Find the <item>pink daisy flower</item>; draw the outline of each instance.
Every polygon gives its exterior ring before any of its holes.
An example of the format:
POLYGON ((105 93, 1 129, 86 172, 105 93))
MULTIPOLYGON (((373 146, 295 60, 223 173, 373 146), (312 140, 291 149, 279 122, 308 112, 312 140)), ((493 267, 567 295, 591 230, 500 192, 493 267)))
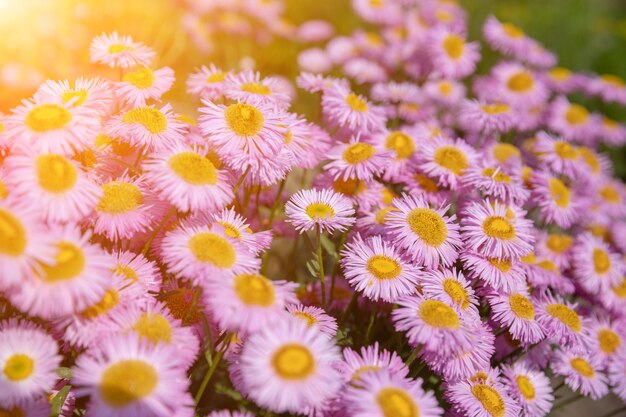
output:
POLYGON ((598 136, 602 139, 603 143, 607 144, 608 146, 615 147, 619 147, 623 146, 626 142, 626 128, 623 124, 616 121, 607 117, 603 117, 598 127, 602 130, 601 131, 598 136))
POLYGON ((589 141, 589 137, 594 137, 597 129, 598 123, 597 116, 589 113, 587 109, 581 105, 569 102, 567 98, 563 96, 558 96, 552 103, 550 109, 550 116, 547 123, 550 129, 561 135, 564 139, 586 143, 589 141))
POLYGON ((41 208, 42 218, 46 221, 58 222, 79 221, 92 212, 101 195, 100 189, 79 167, 77 163, 60 154, 49 153, 45 154, 36 154, 29 149, 22 147, 23 152, 12 153, 5 161, 4 165, 10 174, 7 179, 7 185, 11 190, 13 196, 31 201, 37 201, 41 208))
POLYGON ((343 268, 344 275, 348 281, 356 290, 361 292, 367 297, 375 301, 381 299, 392 303, 400 296, 414 293, 417 285, 420 268, 405 259, 394 245, 379 236, 374 236, 363 240, 358 233, 341 253, 341 264, 343 268))
POLYGON ((432 59, 433 73, 441 76, 444 78, 462 78, 473 72, 480 57, 479 46, 478 42, 467 42, 462 35, 441 27, 431 30, 427 46, 430 58, 432 59))
POLYGON ((386 217, 388 230, 400 247, 408 251, 416 262, 432 269, 439 265, 450 266, 455 262, 458 256, 458 250, 462 245, 459 233, 459 225, 455 222, 456 215, 446 216, 449 206, 443 206, 436 209, 431 209, 422 196, 415 197, 404 194, 401 198, 393 199, 393 205, 397 210, 390 211, 386 217))
POLYGON ((245 343, 239 359, 238 367, 240 372, 242 386, 249 397, 261 406, 276 412, 299 412, 306 407, 317 408, 337 394, 341 384, 339 375, 332 365, 340 359, 338 348, 323 333, 294 318, 289 317, 263 329, 251 336, 245 343))
POLYGON ((410 416, 438 417, 444 414, 432 392, 423 391, 421 379, 415 380, 410 380, 384 369, 379 371, 366 373, 359 378, 358 384, 347 385, 342 402, 348 415, 358 417, 380 417, 405 415, 410 416))
POLYGON ((533 249, 534 239, 531 233, 532 227, 532 221, 523 217, 525 212, 516 213, 505 206, 488 200, 482 203, 474 202, 463 210, 463 216, 461 220, 461 236, 465 242, 466 248, 474 252, 484 253, 488 256, 499 259, 517 259, 531 253, 533 249))
POLYGON ((132 71, 125 73, 121 81, 116 84, 116 88, 117 92, 130 106, 135 107, 145 106, 148 100, 160 101, 161 96, 165 93, 170 90, 175 80, 174 71, 168 67, 164 67, 157 70, 153 70, 147 67, 141 67, 132 71))
POLYGON ((508 22, 501 22, 491 14, 486 20, 483 29, 483 34, 490 47, 497 51, 516 56, 522 55, 528 51, 530 44, 530 40, 522 30, 516 26, 508 22))
MULTIPOLYGON (((536 74, 519 63, 511 62, 503 62, 493 67, 491 74, 493 83, 495 88, 495 92, 489 94, 490 98, 501 101, 513 106, 528 107, 539 105, 545 102, 548 97, 548 90, 536 74)), ((484 90, 482 94, 487 94, 484 90)))
POLYGON ((443 105, 456 105, 466 96, 466 90, 464 85, 458 81, 446 79, 434 80, 426 81, 423 87, 423 91, 426 96, 437 103, 443 105))
POLYGON ((71 107, 83 107, 95 111, 99 114, 104 115, 109 114, 112 110, 113 98, 113 91, 111 87, 111 83, 107 80, 96 77, 90 79, 79 77, 74 83, 72 88, 67 80, 59 81, 48 80, 41 85, 33 95, 42 102, 56 102, 65 104, 71 107))
POLYGON ((580 215, 581 204, 574 190, 567 185, 560 179, 547 173, 534 171, 531 177, 532 190, 530 202, 539 208, 539 215, 542 220, 549 223, 553 223, 564 228, 570 227, 573 223, 577 221, 580 215))
POLYGON ((146 291, 157 293, 161 290, 162 277, 156 263, 147 259, 143 255, 127 251, 128 252, 119 252, 114 255, 116 263, 115 267, 113 271, 114 276, 118 276, 126 280, 127 284, 140 286, 146 291))
POLYGON ((572 250, 572 258, 573 274, 583 288, 592 294, 603 292, 620 283, 624 275, 625 271, 624 264, 619 255, 611 250, 605 242, 595 237, 589 233, 583 233, 577 237, 576 241, 572 250))
POLYGON ((475 132, 487 135, 497 133, 503 133, 509 131, 512 127, 515 114, 513 110, 509 105, 497 102, 493 103, 474 100, 466 100, 461 106, 459 116, 459 124, 466 130, 470 132, 475 132))
POLYGON ((549 378, 542 372, 538 370, 533 370, 523 363, 518 362, 512 365, 506 365, 502 366, 501 370, 503 378, 503 382, 508 389, 509 395, 521 406, 522 415, 526 417, 544 417, 549 413, 553 405, 554 399, 549 378))
POLYGON ((272 240, 272 231, 252 232, 249 225, 244 217, 237 213, 233 207, 229 209, 223 209, 222 211, 212 215, 212 220, 222 226, 227 236, 238 240, 244 244, 252 253, 260 253, 270 248, 272 240))
POLYGON ((299 232, 309 231, 317 227, 322 231, 334 232, 335 230, 342 231, 354 224, 355 220, 353 216, 355 212, 352 204, 349 199, 328 189, 312 189, 310 190, 302 190, 291 196, 285 207, 285 212, 288 222, 292 223, 299 232))
POLYGON ((179 274, 195 283, 199 283, 208 280, 219 281, 239 274, 254 273, 260 265, 260 260, 256 258, 238 241, 228 236, 224 228, 219 225, 215 224, 211 226, 181 226, 166 234, 161 244, 162 259, 172 273, 179 274))
POLYGON ((260 72, 255 72, 251 70, 245 70, 237 74, 231 73, 227 74, 224 84, 224 96, 238 102, 242 102, 254 105, 260 105, 275 106, 282 109, 289 108, 291 97, 280 90, 278 78, 272 77, 261 78, 260 72))
POLYGON ((567 268, 570 264, 574 241, 573 237, 567 234, 559 233, 540 233, 537 239, 537 243, 535 248, 537 255, 541 258, 546 258, 551 260, 558 268, 567 268))
POLYGON ((608 378, 603 372, 600 359, 596 356, 592 356, 582 351, 560 350, 555 356, 551 366, 555 374, 561 375, 565 377, 565 383, 574 391, 580 390, 583 395, 590 396, 593 400, 597 400, 603 397, 609 393, 608 378))
POLYGON ((514 340, 518 340, 525 344, 535 344, 546 338, 542 327, 535 318, 535 306, 526 289, 522 287, 515 291, 508 293, 492 292, 487 295, 487 300, 491 308, 491 319, 506 327, 511 336, 514 340))
POLYGON ((589 86, 589 90, 600 97, 605 101, 610 102, 614 102, 622 104, 626 104, 626 85, 623 79, 613 74, 603 74, 591 81, 591 85, 589 86))
POLYGON ((264 276, 257 273, 244 273, 225 280, 208 279, 203 287, 205 303, 209 312, 221 329, 246 334, 253 334, 286 316, 285 309, 286 305, 296 303, 295 290, 297 284, 285 281, 273 281, 264 276))
POLYGON ((536 140, 533 144, 533 151, 538 157, 539 161, 547 167, 554 173, 558 175, 563 175, 572 178, 576 177, 580 170, 580 154, 575 146, 563 140, 551 136, 544 132, 539 132, 536 136, 536 140))
POLYGON ((149 66, 154 58, 156 54, 153 50, 139 42, 134 42, 130 36, 118 35, 115 31, 110 34, 103 34, 94 38, 91 43, 89 50, 91 62, 104 64, 113 67, 128 68, 136 65, 149 66))
POLYGON ((117 137, 135 147, 146 147, 150 150, 162 149, 183 141, 183 133, 185 125, 176 119, 176 115, 173 113, 171 105, 167 104, 160 108, 153 106, 143 106, 133 108, 111 118, 105 127, 105 133, 112 137, 117 137))
POLYGON ((47 394, 52 388, 58 377, 55 372, 60 365, 62 359, 58 352, 58 346, 54 338, 32 323, 16 321, 0 322, 0 367, 3 371, 0 380, 0 402, 2 408, 12 408, 16 406, 23 406, 33 402, 38 397, 47 394))
POLYGON ((313 306, 306 306, 302 304, 290 304, 286 306, 287 311, 293 316, 307 323, 307 326, 317 328, 322 333, 327 334, 331 338, 335 337, 338 329, 337 320, 333 317, 329 315, 321 308, 313 306))
POLYGON ((336 179, 340 178, 344 180, 355 179, 363 181, 367 181, 382 173, 390 161, 392 153, 382 148, 360 140, 358 136, 351 138, 350 143, 340 144, 332 148, 328 151, 327 158, 331 161, 323 167, 336 179))
POLYGON ((616 394, 622 401, 626 401, 626 349, 621 348, 610 362, 608 368, 608 376, 610 384, 612 387, 612 392, 616 394))
POLYGON ((159 194, 159 196, 174 205, 182 212, 206 210, 216 211, 222 208, 232 201, 233 195, 230 179, 226 172, 216 168, 209 158, 197 149, 182 145, 178 145, 166 150, 150 155, 144 163, 145 175, 146 179, 159 194))
POLYGON ((103 234, 109 239, 113 241, 132 238, 136 233, 146 231, 163 212, 163 205, 149 188, 144 177, 131 178, 127 173, 119 178, 103 183, 100 188, 102 196, 95 208, 94 231, 99 234, 103 234))
POLYGON ((592 355, 600 358, 603 366, 605 366, 610 363, 611 359, 617 355, 619 350, 625 346, 626 336, 623 329, 624 323, 623 319, 613 320, 612 321, 605 318, 592 318, 589 326, 592 341, 589 347, 592 355))
POLYGON ((486 372, 482 371, 478 372, 473 376, 459 381, 449 385, 445 393, 446 397, 456 411, 462 415, 474 417, 491 417, 495 416, 506 417, 515 417, 519 415, 520 407, 517 403, 508 393, 506 387, 500 380, 498 372, 494 369, 490 369, 486 372))
POLYGON ((214 64, 210 64, 209 68, 203 65, 194 72, 190 74, 186 82, 187 88, 187 92, 195 96, 209 100, 216 100, 223 96, 225 80, 228 73, 223 71, 215 66, 214 64))
POLYGON ((450 269, 434 270, 427 270, 421 278, 419 284, 422 293, 431 298, 442 301, 455 306, 466 314, 468 313, 476 318, 479 318, 477 305, 478 301, 470 284, 465 278, 462 273, 455 268, 450 269))
POLYGON ((428 177, 437 179, 438 184, 453 190, 457 189, 460 181, 467 169, 473 166, 477 161, 477 156, 473 148, 468 145, 464 140, 460 139, 452 140, 439 136, 430 141, 422 143, 421 151, 418 156, 419 168, 428 177))
POLYGON ((451 353, 467 348, 471 345, 469 335, 472 331, 472 327, 468 317, 461 314, 454 305, 440 300, 426 298, 422 295, 404 296, 395 302, 400 306, 392 312, 392 318, 396 331, 407 331, 406 336, 411 346, 416 346, 423 344, 426 351, 437 351, 439 355, 451 353))
POLYGON ((244 411, 219 410, 221 411, 214 411, 208 414, 207 417, 256 417, 252 413, 245 411, 244 411))
POLYGON ((416 153, 417 148, 416 137, 417 129, 401 127, 400 129, 391 131, 386 129, 373 137, 374 143, 393 153, 393 157, 387 160, 385 166, 384 179, 390 181, 395 182, 400 179, 402 175, 405 171, 416 153))
POLYGON ((460 257, 466 270, 467 275, 471 278, 481 280, 490 287, 496 290, 508 293, 513 291, 525 285, 525 273, 520 263, 517 259, 500 259, 493 257, 487 257, 477 253, 471 252, 463 252, 460 257))
POLYGON ((406 101, 414 100, 416 97, 420 97, 421 93, 420 88, 415 83, 409 82, 399 82, 389 81, 374 84, 371 89, 371 96, 374 100, 383 102, 394 103, 400 103, 406 101))
POLYGON ((146 417, 150 416, 167 417, 179 415, 191 415, 194 403, 188 391, 189 382, 184 369, 180 367, 177 348, 166 344, 153 344, 133 333, 123 335, 113 335, 102 340, 97 347, 90 348, 87 353, 79 357, 73 370, 72 385, 77 387, 75 394, 79 397, 88 395, 90 399, 87 408, 95 415, 105 415, 113 417, 146 417))
POLYGON ((564 301, 547 293, 543 293, 537 300, 536 307, 536 320, 543 328, 545 333, 551 341, 562 346, 574 348, 579 348, 583 347, 591 342, 587 328, 588 320, 576 312, 574 304, 564 301))
POLYGON ((373 343, 375 344, 366 347, 362 347, 359 352, 347 347, 343 351, 343 361, 337 363, 335 367, 341 374, 345 382, 357 382, 364 373, 377 372, 383 370, 391 375, 395 375, 401 378, 408 377, 409 370, 404 363, 399 355, 394 351, 389 351, 384 349, 380 349, 378 342, 373 343))
POLYGON ((324 115, 332 125, 343 127, 347 127, 350 131, 375 132, 381 130, 385 127, 386 119, 383 110, 379 107, 372 104, 364 97, 356 94, 343 86, 338 82, 332 86, 324 90, 322 98, 322 106, 324 115))
POLYGON ((482 163, 469 168, 463 178, 462 183, 465 188, 480 190, 483 195, 494 198, 506 204, 514 204, 521 205, 529 198, 530 193, 525 187, 521 175, 517 174, 514 170, 482 163))

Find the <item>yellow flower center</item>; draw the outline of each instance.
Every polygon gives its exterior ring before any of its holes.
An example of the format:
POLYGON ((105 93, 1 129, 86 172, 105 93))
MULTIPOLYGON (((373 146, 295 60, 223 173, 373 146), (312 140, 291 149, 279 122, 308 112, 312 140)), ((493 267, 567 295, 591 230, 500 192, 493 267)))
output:
POLYGON ((605 74, 600 76, 601 79, 605 82, 614 86, 619 87, 623 87, 624 85, 624 80, 621 78, 617 76, 609 74, 605 74))
POLYGON ((552 251, 558 253, 563 253, 571 247, 573 243, 573 239, 571 236, 563 234, 552 234, 548 236, 546 242, 546 246, 552 251))
POLYGON ((5 200, 8 195, 8 190, 4 182, 0 181, 0 200, 5 200))
POLYGON ((25 413, 21 407, 17 406, 14 407, 10 409, 8 409, 0 408, 0 417, 25 417, 25 413))
POLYGON ((405 391, 398 388, 388 387, 380 390, 376 396, 376 400, 381 410, 384 417, 419 417, 419 408, 411 396, 405 391))
POLYGON ((460 320, 458 315, 453 308, 441 301, 437 300, 427 299, 421 303, 418 312, 423 321, 430 326, 439 328, 456 329, 460 328, 460 320))
POLYGON ((375 255, 368 259, 367 266, 367 270, 375 277, 379 280, 394 279, 400 275, 402 271, 402 268, 399 262, 392 258, 387 256, 381 255, 375 255))
POLYGON ((244 137, 257 135, 264 125, 264 115, 255 107, 245 103, 236 103, 227 107, 224 112, 226 122, 228 126, 236 135, 244 137))
POLYGON ((492 152, 493 155, 499 162, 504 163, 514 157, 518 157, 522 155, 519 149, 513 145, 505 143, 499 143, 493 147, 492 152))
POLYGON ((620 202, 621 201, 621 197, 620 195, 615 188, 609 185, 606 185, 600 189, 599 194, 601 198, 610 203, 616 204, 620 202))
POLYGON ((565 81, 570 78, 572 74, 570 70, 565 68, 559 67, 558 67, 551 69, 549 72, 549 76, 553 79, 557 81, 565 81))
POLYGON ((549 304, 546 308, 548 314, 557 319, 562 323, 574 331, 578 333, 582 330, 582 324, 579 315, 573 310, 567 306, 563 304, 558 303, 549 304))
POLYGON ((488 260, 490 263, 492 265, 502 272, 505 273, 511 270, 511 261, 507 259, 489 258, 488 260))
POLYGON ((120 408, 139 401, 148 396, 155 390, 159 381, 159 374, 152 364, 140 359, 129 359, 125 360, 120 360, 106 368, 102 375, 99 387, 100 396, 105 403, 114 408, 120 408))
POLYGON ((368 111, 368 106, 367 102, 357 95, 353 93, 349 93, 345 99, 346 104, 353 110, 358 112, 363 113, 368 111))
POLYGON ((272 94, 272 90, 268 87, 259 83, 251 82, 250 83, 246 83, 241 86, 242 91, 254 94, 263 95, 270 95, 272 94))
POLYGON ((114 274, 123 276, 126 280, 128 280, 132 282, 137 282, 139 278, 135 270, 128 265, 118 264, 114 270, 114 274))
POLYGON ((607 272, 611 267, 611 261, 609 256, 607 252, 599 248, 595 248, 593 252, 593 260, 595 272, 599 274, 603 274, 607 272))
POLYGON ((515 293, 509 296, 509 305, 513 313, 518 317, 527 320, 534 320, 535 314, 534 306, 528 298, 524 295, 515 293))
POLYGON ((410 136, 403 132, 399 131, 394 131, 387 136, 386 141, 386 148, 390 150, 395 150, 397 159, 406 159, 413 155, 415 151, 415 144, 413 140, 410 136))
POLYGON ((215 83, 224 81, 225 77, 226 77, 226 73, 222 72, 217 72, 213 74, 212 74, 207 77, 206 82, 211 83, 215 83))
POLYGON ((601 329, 597 335, 600 348, 604 353, 611 354, 615 353, 621 345, 621 339, 619 335, 613 331, 609 329, 601 329))
POLYGON ((418 235, 422 241, 431 246, 439 246, 445 241, 448 235, 448 229, 442 217, 434 210, 426 208, 416 208, 408 212, 407 221, 412 231, 418 235))
POLYGON ((589 149, 585 147, 580 147, 579 152, 582 157, 587 164, 592 170, 593 173, 598 173, 601 167, 598 159, 593 152, 589 149))
POLYGON ((180 152, 169 158, 168 163, 169 167, 182 179, 186 182, 193 185, 213 185, 217 183, 218 177, 216 169, 209 159, 194 152, 180 152))
POLYGON ((618 297, 623 299, 626 298, 626 278, 624 278, 620 284, 612 287, 612 290, 614 294, 618 297))
POLYGON ((139 107, 130 110, 123 115, 122 122, 129 124, 140 124, 152 134, 156 134, 164 132, 167 128, 168 123, 164 114, 159 110, 153 107, 139 107))
POLYGON ((528 377, 519 374, 516 378, 517 385, 519 390, 523 397, 527 400, 533 400, 535 397, 535 390, 534 386, 528 377))
POLYGON ((487 236, 503 240, 510 240, 516 237, 516 232, 514 227, 509 220, 502 216, 488 216, 484 221, 482 226, 483 230, 487 236))
POLYGON ((354 386, 358 386, 358 384, 356 384, 360 379, 363 374, 368 372, 375 371, 381 369, 379 366, 375 365, 363 365, 353 372, 350 383, 354 386))
POLYGON ((66 241, 62 241, 56 244, 58 251, 55 260, 55 264, 52 265, 40 264, 44 274, 38 277, 42 280, 49 283, 54 283, 60 281, 72 280, 81 274, 85 267, 86 259, 83 250, 74 244, 66 241))
POLYGON ((272 306, 275 300, 275 292, 271 281, 262 275, 250 274, 240 274, 235 277, 234 284, 235 292, 242 302, 247 305, 267 307, 272 306))
POLYGON ((491 178, 495 181, 497 182, 504 183, 511 183, 512 180, 510 176, 503 172, 504 171, 498 170, 496 173, 496 169, 488 167, 483 169, 482 174, 483 176, 491 178))
POLYGON ((219 221, 217 223, 221 225, 224 229, 224 233, 229 237, 236 239, 240 239, 241 238, 241 234, 237 228, 233 225, 225 222, 219 221))
POLYGON ((570 192, 566 185, 563 182, 556 178, 550 178, 548 182, 550 195, 557 206, 561 208, 565 208, 569 206, 570 202, 570 192))
POLYGON ((279 377, 289 380, 303 380, 310 376, 315 371, 316 365, 314 357, 307 347, 299 344, 294 343, 284 345, 275 352, 272 358, 272 366, 279 377))
POLYGON ((368 160, 374 155, 376 150, 372 145, 364 143, 354 143, 346 148, 343 153, 343 158, 348 164, 355 165, 364 162, 368 160))
POLYGON ((472 386, 471 391, 475 398, 479 400, 484 409, 493 417, 504 417, 506 412, 506 406, 504 400, 499 392, 495 389, 488 385, 482 384, 477 384, 472 386))
POLYGON ((463 55, 465 47, 465 43, 463 39, 459 36, 455 34, 448 34, 443 40, 443 47, 447 55, 454 60, 460 59, 463 55))
POLYGON ((585 123, 589 119, 589 114, 588 110, 584 107, 578 104, 570 104, 570 105, 565 115, 567 121, 572 125, 577 125, 585 123))
POLYGON ((354 179, 350 179, 346 180, 338 179, 333 184, 333 189, 337 192, 342 194, 351 196, 363 192, 366 188, 365 182, 354 179))
POLYGON ((162 342, 171 343, 173 330, 170 322, 165 317, 160 314, 156 314, 142 313, 142 315, 133 327, 133 329, 141 336, 155 343, 162 342))
POLYGON ((41 104, 31 109, 27 114, 25 118, 25 124, 32 130, 39 133, 48 131, 61 129, 67 125, 72 119, 72 115, 70 111, 63 106, 56 104, 41 104))
POLYGON ((119 304, 119 294, 117 290, 112 288, 107 290, 99 302, 84 310, 81 314, 84 318, 89 319, 93 319, 106 313, 119 304))
POLYGON ((562 141, 555 141, 554 146, 555 153, 561 158, 564 159, 576 160, 579 156, 578 150, 570 144, 566 142, 562 141))
POLYGON ((10 212, 0 207, 0 253, 11 256, 16 257, 22 254, 26 248, 27 240, 26 230, 20 220, 10 212))
POLYGON ((387 214, 393 211, 398 210, 393 207, 385 207, 377 211, 376 216, 375 214, 376 223, 380 225, 385 224, 387 214))
POLYGON ((130 183, 118 181, 112 181, 102 186, 103 195, 96 208, 98 211, 111 214, 120 214, 130 212, 143 204, 143 196, 140 189, 135 185, 130 183))
POLYGON ((457 175, 462 175, 464 170, 470 165, 465 154, 458 148, 454 146, 441 146, 434 152, 434 161, 439 165, 447 169, 457 175))
POLYGON ((223 237, 211 232, 202 232, 192 236, 188 243, 190 250, 195 257, 199 262, 210 263, 220 268, 229 268, 233 266, 236 260, 236 253, 231 243, 223 237))
POLYGON ((534 85, 534 80, 533 76, 529 73, 525 71, 521 71, 516 73, 510 77, 507 83, 507 87, 511 90, 515 92, 521 93, 526 92, 532 89, 534 85))
POLYGON ((443 286, 444 290, 452 300, 454 304, 459 305, 462 309, 466 309, 470 306, 470 301, 467 290, 463 287, 461 283, 455 279, 451 278, 443 280, 443 286))
POLYGON ((109 46, 108 51, 109 53, 114 54, 118 54, 126 51, 130 51, 134 49, 132 46, 121 44, 113 44, 109 46))
POLYGON ((87 91, 83 89, 80 90, 64 92, 61 97, 63 103, 67 103, 73 100, 73 106, 81 106, 85 102, 88 97, 87 91))
POLYGON ((308 327, 311 327, 317 323, 318 321, 316 317, 309 313, 301 311, 295 311, 291 313, 292 315, 306 321, 308 327))
POLYGON ((328 219, 334 217, 335 213, 333 208, 329 205, 325 203, 313 203, 308 205, 305 211, 308 216, 313 220, 328 219))
POLYGON ((573 369, 577 371, 581 375, 587 378, 593 378, 595 374, 594 370, 588 362, 584 359, 580 357, 575 358, 571 359, 570 363, 573 369))
POLYGON ((85 168, 93 168, 97 161, 97 157, 93 150, 89 149, 86 149, 74 155, 73 159, 81 164, 85 168))
POLYGON ((33 372, 35 365, 32 358, 24 354, 14 354, 7 359, 4 365, 3 371, 6 378, 14 382, 22 381, 28 378, 33 372))
POLYGON ((126 82, 134 86, 139 89, 146 89, 152 86, 154 82, 155 78, 154 73, 151 69, 147 68, 141 68, 137 70, 128 73, 123 76, 122 81, 126 82))
POLYGON ((387 205, 391 204, 393 200, 397 197, 397 194, 393 192, 394 191, 388 188, 389 187, 384 187, 382 190, 382 202, 387 205))
POLYGON ((439 88, 439 92, 442 94, 447 96, 448 95, 453 91, 453 87, 451 83, 447 81, 441 81, 438 86, 439 88))
POLYGON ((36 165, 38 180, 41 187, 52 193, 62 193, 72 188, 77 180, 77 169, 68 159, 60 155, 54 154, 46 154, 36 157, 36 165))
POLYGON ((510 107, 507 105, 503 103, 493 103, 495 104, 490 104, 482 105, 481 107, 484 112, 488 114, 493 115, 504 113, 508 113, 510 111, 510 107))
POLYGON ((509 37, 514 38, 521 38, 524 36, 524 32, 519 28, 516 26, 512 24, 507 22, 503 22, 501 26, 503 30, 509 37))
POLYGON ((425 176, 421 174, 414 174, 413 178, 415 179, 415 180, 424 191, 434 193, 432 192, 436 192, 439 190, 436 182, 430 178, 425 176))

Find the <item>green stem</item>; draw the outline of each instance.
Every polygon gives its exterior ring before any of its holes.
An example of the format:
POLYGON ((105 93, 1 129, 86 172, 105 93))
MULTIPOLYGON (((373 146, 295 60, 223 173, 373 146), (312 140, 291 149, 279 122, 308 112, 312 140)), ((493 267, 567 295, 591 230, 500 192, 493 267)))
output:
POLYGON ((189 308, 183 319, 182 324, 184 326, 186 326, 191 318, 193 314, 193 309, 196 307, 199 297, 201 291, 200 288, 196 288, 192 297, 191 303, 189 308))
POLYGON ((347 235, 349 228, 342 234, 339 245, 336 250, 335 262, 333 268, 331 279, 331 285, 329 297, 329 305, 332 305, 333 298, 335 285, 336 277, 339 271, 340 266, 339 259, 339 255, 344 246, 346 241, 347 235))
POLYGON ((169 220, 170 217, 174 214, 176 214, 176 207, 172 206, 163 218, 149 238, 148 240, 142 249, 141 253, 145 255, 147 254, 153 241, 156 237, 159 232, 163 229, 169 220))
POLYGON ((371 331, 376 317, 378 312, 378 307, 379 306, 375 305, 371 312, 365 338, 365 345, 369 344, 369 340, 371 331))
POLYGON ((349 315, 350 312, 356 304, 358 297, 358 292, 354 291, 352 296, 338 323, 339 327, 343 324, 349 315))
POLYGON ((212 356, 212 361, 211 365, 209 369, 205 375, 197 392, 194 398, 196 404, 198 404, 212 376, 220 363, 224 353, 228 347, 228 342, 222 350, 221 348, 213 358, 212 356))
POLYGON ((251 166, 248 166, 248 167, 244 173, 238 181, 235 186, 233 190, 233 194, 236 194, 241 185, 242 184, 251 168, 251 166))
POLYGON ((421 344, 419 345, 413 349, 410 355, 405 362, 405 365, 408 367, 406 368, 410 367, 413 362, 414 362, 422 348, 423 345, 421 344))
POLYGON ((410 378, 414 379, 415 378, 417 377, 424 368, 426 365, 426 363, 425 362, 421 362, 410 374, 410 378))
POLYGON ((266 230, 270 230, 274 220, 274 218, 276 213, 279 205, 282 193, 286 183, 286 178, 281 181, 281 182, 276 196, 273 204, 271 210, 267 226, 266 225, 266 230))
POLYGON ((317 225, 316 229, 317 245, 317 253, 319 268, 319 278, 321 286, 321 290, 322 308, 326 311, 326 292, 324 271, 323 260, 322 248, 321 241, 321 227, 317 225))

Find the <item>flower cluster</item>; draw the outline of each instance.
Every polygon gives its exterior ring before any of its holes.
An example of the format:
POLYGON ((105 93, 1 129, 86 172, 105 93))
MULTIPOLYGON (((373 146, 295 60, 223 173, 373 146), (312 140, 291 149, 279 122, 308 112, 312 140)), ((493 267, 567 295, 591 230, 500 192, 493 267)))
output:
POLYGON ((276 25, 285 9, 281 1, 191 2, 184 18, 191 37, 198 40, 196 15, 217 14, 213 30, 259 37, 260 44, 273 34, 314 45, 298 55, 298 93, 288 80, 249 69, 222 69, 212 63, 187 76, 186 86, 197 115, 180 114, 162 98, 176 82, 172 68, 156 66, 157 54, 148 46, 115 32, 95 37, 88 52, 93 64, 119 69, 120 78, 79 78, 73 82, 48 80, 0 121, 0 415, 126 417, 249 417, 269 412, 313 416, 406 417, 543 417, 553 409, 559 381, 595 401, 612 391, 626 403, 626 186, 612 175, 611 162, 598 148, 626 144, 626 127, 569 99, 573 94, 626 105, 626 86, 616 77, 576 73, 556 66, 556 56, 515 26, 490 16, 483 26, 484 45, 502 60, 478 74, 481 44, 467 39, 467 16, 456 3, 431 0, 352 0, 353 11, 373 30, 335 37, 332 24, 312 20, 296 28, 276 25), (299 95, 315 100, 317 118, 294 112, 299 95))

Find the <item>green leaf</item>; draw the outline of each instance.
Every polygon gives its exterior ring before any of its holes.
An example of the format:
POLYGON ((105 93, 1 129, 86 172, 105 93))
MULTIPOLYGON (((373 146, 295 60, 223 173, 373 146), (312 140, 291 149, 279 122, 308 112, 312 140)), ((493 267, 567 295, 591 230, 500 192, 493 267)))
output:
POLYGON ((238 402, 242 400, 243 398, 241 394, 237 391, 228 386, 221 383, 216 383, 215 388, 214 388, 216 393, 222 394, 227 396, 238 402))
POLYGON ((324 250, 329 254, 334 256, 336 252, 336 248, 334 242, 324 235, 321 235, 321 244, 324 250))
POLYGON ((72 385, 67 384, 51 399, 51 408, 50 417, 58 417, 61 412, 62 407, 68 395, 72 385))
POLYGON ((59 377, 69 380, 72 378, 72 371, 70 368, 64 367, 60 367, 56 369, 56 372, 59 377))
POLYGON ((317 277, 317 276, 319 272, 319 264, 316 258, 315 259, 311 259, 307 261, 306 266, 308 270, 311 274, 312 276, 317 277))

